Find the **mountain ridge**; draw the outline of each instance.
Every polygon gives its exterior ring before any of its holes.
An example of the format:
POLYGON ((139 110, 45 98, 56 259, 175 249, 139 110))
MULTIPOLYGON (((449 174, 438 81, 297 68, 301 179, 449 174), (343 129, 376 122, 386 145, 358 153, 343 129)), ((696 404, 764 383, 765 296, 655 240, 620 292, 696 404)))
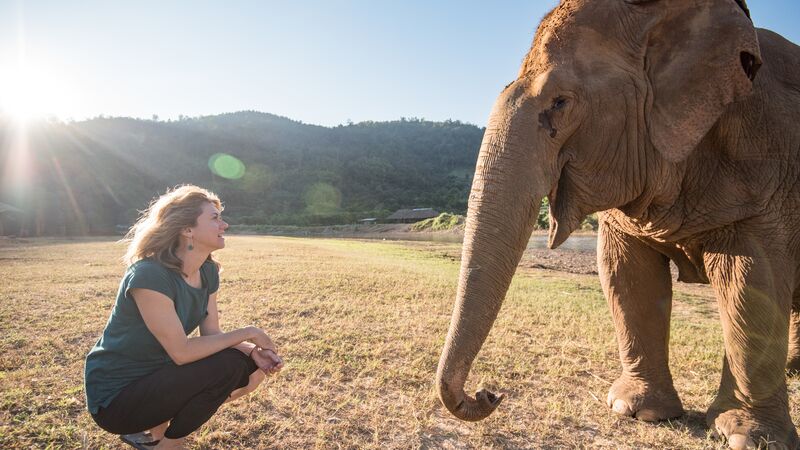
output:
POLYGON ((8 121, 0 123, 0 159, 7 168, 26 158, 27 171, 2 170, 0 200, 26 211, 16 220, 29 235, 71 235, 108 233, 120 225, 129 225, 154 196, 164 192, 169 187, 190 182, 217 192, 226 204, 226 213, 232 224, 321 225, 352 222, 362 217, 384 217, 399 207, 430 207, 463 215, 483 129, 458 121, 433 122, 415 118, 381 122, 369 121, 332 127, 307 124, 277 115, 254 111, 241 111, 172 121, 161 121, 119 117, 103 117, 77 122, 41 122, 29 127, 27 153, 13 147, 13 130, 8 121), (227 179, 210 169, 209 160, 218 153, 233 156, 245 166, 241 178, 227 179))

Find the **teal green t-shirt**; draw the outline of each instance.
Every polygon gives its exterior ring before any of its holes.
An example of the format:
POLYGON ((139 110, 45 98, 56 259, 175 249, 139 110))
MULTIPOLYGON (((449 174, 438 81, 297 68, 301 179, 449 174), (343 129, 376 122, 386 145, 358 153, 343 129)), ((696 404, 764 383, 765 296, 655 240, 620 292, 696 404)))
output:
POLYGON ((209 296, 218 290, 219 276, 217 265, 207 260, 201 267, 202 288, 195 288, 187 284, 181 275, 150 259, 143 259, 133 264, 127 269, 119 287, 115 304, 102 335, 87 356, 85 368, 85 388, 88 411, 95 415, 101 407, 106 407, 125 386, 173 362, 156 338, 147 328, 135 302, 129 293, 129 289, 140 288, 149 289, 164 294, 174 302, 176 312, 187 335, 191 334, 206 317, 209 296))

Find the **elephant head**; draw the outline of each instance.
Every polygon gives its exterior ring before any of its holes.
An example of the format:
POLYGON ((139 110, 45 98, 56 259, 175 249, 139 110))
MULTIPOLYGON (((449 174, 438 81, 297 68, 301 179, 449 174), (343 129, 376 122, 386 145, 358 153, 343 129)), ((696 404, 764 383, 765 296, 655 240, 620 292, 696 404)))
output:
POLYGON ((730 104, 749 95, 761 60, 756 33, 742 0, 564 0, 542 20, 516 80, 503 89, 492 110, 481 146, 470 196, 456 302, 437 373, 437 389, 442 402, 458 419, 483 420, 503 399, 483 389, 474 398, 465 394, 464 386, 473 362, 493 324, 533 228, 542 199, 548 196, 551 216, 549 245, 552 249, 561 244, 589 213, 616 208, 636 218, 673 180, 665 174, 684 162, 730 104))

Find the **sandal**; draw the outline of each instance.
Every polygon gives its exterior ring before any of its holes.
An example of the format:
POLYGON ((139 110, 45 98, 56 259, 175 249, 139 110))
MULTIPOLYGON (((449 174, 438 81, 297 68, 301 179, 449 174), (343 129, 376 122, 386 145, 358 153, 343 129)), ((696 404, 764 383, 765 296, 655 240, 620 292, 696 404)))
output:
POLYGON ((127 444, 137 449, 142 450, 150 450, 159 443, 159 440, 153 440, 152 436, 147 430, 146 432, 134 433, 132 434, 120 435, 120 439, 127 444))

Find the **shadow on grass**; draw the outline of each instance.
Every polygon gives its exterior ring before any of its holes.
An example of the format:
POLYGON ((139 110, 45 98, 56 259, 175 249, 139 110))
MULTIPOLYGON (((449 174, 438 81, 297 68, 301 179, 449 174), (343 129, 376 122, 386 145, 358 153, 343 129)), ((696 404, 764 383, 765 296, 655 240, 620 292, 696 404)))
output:
POLYGON ((675 300, 682 302, 691 307, 693 313, 704 319, 715 320, 719 320, 719 311, 714 297, 709 298, 704 296, 685 293, 674 293, 675 300))
POLYGON ((687 410, 685 414, 678 419, 659 422, 658 421, 657 426, 684 431, 696 438, 703 440, 707 438, 709 429, 706 424, 706 413, 704 412, 692 410, 687 410))

